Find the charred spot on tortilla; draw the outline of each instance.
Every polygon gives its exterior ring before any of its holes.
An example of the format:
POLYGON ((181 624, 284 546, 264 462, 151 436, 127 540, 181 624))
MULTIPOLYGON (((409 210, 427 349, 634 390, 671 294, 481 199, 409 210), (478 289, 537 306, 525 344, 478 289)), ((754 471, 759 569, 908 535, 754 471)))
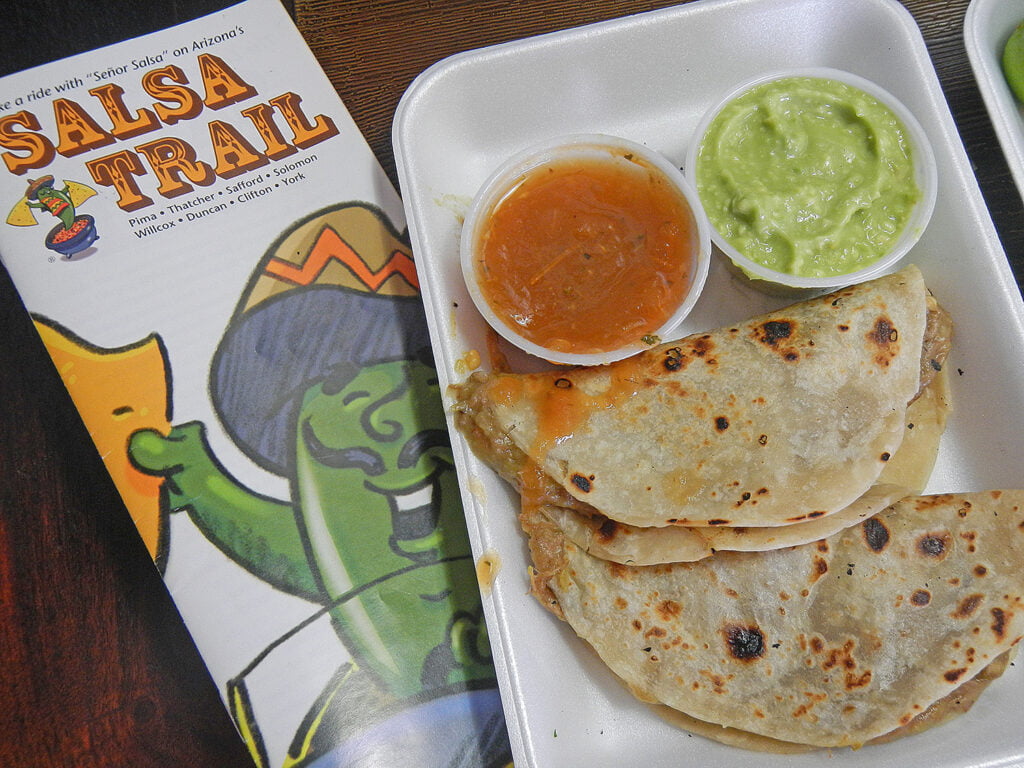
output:
POLYGON ((761 658, 765 652, 765 643, 763 634, 757 626, 747 626, 730 624, 723 627, 722 631, 726 641, 727 646, 732 657, 741 661, 751 661, 761 658))
POLYGON ((664 628, 654 625, 643 634, 646 639, 655 638, 665 638, 668 633, 664 628))
POLYGON ((772 347, 777 347, 780 341, 790 338, 794 332, 794 322, 787 320, 771 320, 762 324, 755 331, 755 336, 760 342, 772 347))
POLYGON ((811 584, 815 582, 828 572, 829 568, 827 562, 824 558, 816 556, 813 561, 812 570, 810 577, 811 584))
POLYGON ((883 551, 888 545, 890 538, 889 530, 883 522, 874 517, 867 520, 863 523, 863 529, 865 541, 868 547, 874 552, 879 553, 883 551))
POLYGON ((991 609, 991 613, 993 620, 991 627, 993 632, 1000 640, 1004 638, 1007 618, 1005 612, 1000 608, 996 607, 991 609))
POLYGON ((554 381, 554 386, 558 388, 565 389, 570 389, 573 385, 571 380, 562 376, 554 381))
POLYGON ((879 352, 875 357, 875 362, 881 367, 888 367, 899 352, 899 332, 891 320, 885 316, 877 318, 873 327, 866 335, 868 342, 878 347, 879 352))
POLYGON ((886 317, 879 317, 876 321, 870 338, 877 344, 882 347, 887 347, 891 344, 896 344, 900 335, 890 319, 886 317))
POLYGON ((922 510, 936 508, 942 506, 949 498, 949 494, 941 494, 939 495, 925 496, 914 500, 914 505, 916 509, 922 510))
POLYGON ((980 594, 973 594, 966 597, 958 604, 956 608, 950 615, 954 619, 966 619, 971 617, 977 610, 980 605, 984 600, 984 596, 980 594))
POLYGON ((966 673, 966 668, 959 668, 957 669, 949 670, 942 675, 946 681, 952 683, 956 683, 962 675, 966 673))
POLYGON ((752 494, 748 491, 746 491, 741 494, 740 500, 737 502, 736 506, 741 506, 745 503, 751 500, 752 494))
POLYGON ((844 642, 842 646, 835 646, 830 648, 824 647, 821 649, 827 651, 821 664, 821 668, 826 671, 832 669, 841 667, 849 670, 856 669, 858 665, 853 653, 856 645, 855 641, 851 639, 844 642))
POLYGON ((681 604, 676 601, 669 599, 665 599, 656 606, 656 610, 665 622, 669 622, 678 617, 682 610, 681 604))
POLYGON ((787 522, 792 523, 797 523, 822 517, 828 514, 825 510, 815 510, 803 515, 787 518, 787 522))
POLYGON ((920 537, 917 542, 917 549, 920 554, 926 557, 942 559, 946 556, 952 538, 948 532, 926 534, 920 537))
POLYGON ((973 572, 977 577, 984 577, 988 572, 987 568, 983 564, 979 564, 974 567, 973 572))
POLYGON ((889 461, 891 457, 891 453, 887 451, 881 454, 879 458, 883 462, 887 462, 889 461))
MULTIPOLYGON (((699 358, 707 358, 713 352, 715 347, 713 339, 711 335, 706 334, 692 340, 691 346, 693 354, 699 358)), ((715 362, 713 358, 709 358, 705 362, 712 364, 715 362)))
POLYGON ((609 518, 604 518, 598 529, 599 535, 601 540, 606 543, 614 539, 618 531, 619 527, 617 522, 609 518))
POLYGON ((753 329, 753 335, 756 340, 775 351, 779 353, 780 357, 787 362, 797 362, 800 358, 800 352, 792 346, 782 347, 781 343, 795 335, 797 325, 795 321, 787 319, 767 320, 753 329))
POLYGON ((915 606, 921 607, 926 606, 931 602, 931 593, 925 589, 918 589, 913 592, 910 598, 910 603, 915 606))
POLYGON ((852 690, 864 687, 870 683, 873 676, 871 670, 864 670, 861 674, 857 675, 851 672, 846 672, 844 679, 846 690, 852 690))
POLYGON ((588 494, 592 489, 592 483, 594 479, 593 475, 588 477, 578 473, 574 473, 571 478, 573 485, 583 492, 588 494))
POLYGON ((717 431, 722 432, 726 431, 729 427, 729 421, 727 417, 723 416, 719 416, 715 418, 715 427, 717 431))
MULTIPOLYGON (((722 695, 728 693, 727 683, 734 678, 734 675, 726 675, 718 674, 710 670, 705 669, 698 672, 710 682, 710 689, 714 694, 722 695)), ((696 681, 693 686, 693 690, 699 690, 700 686, 696 681)))
POLYGON ((709 526, 721 526, 728 525, 730 521, 726 519, 713 519, 708 521, 707 521, 709 526))
POLYGON ((665 351, 665 358, 663 362, 664 368, 671 373, 682 369, 685 364, 685 359, 680 347, 671 347, 665 351))
POLYGON ((960 537, 967 542, 967 552, 972 553, 976 552, 976 547, 975 543, 977 536, 974 531, 961 532, 960 537))

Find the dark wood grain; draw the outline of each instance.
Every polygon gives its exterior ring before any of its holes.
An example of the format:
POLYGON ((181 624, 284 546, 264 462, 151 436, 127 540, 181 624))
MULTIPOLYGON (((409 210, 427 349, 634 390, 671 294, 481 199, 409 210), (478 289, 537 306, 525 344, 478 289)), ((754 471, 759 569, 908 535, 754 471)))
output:
MULTIPOLYGON (((0 765, 39 768, 234 766, 251 765, 172 603, 4 271, 0 270, 0 765)), ((390 136, 392 115, 403 91, 421 70, 456 51, 672 4, 623 0, 537 0, 528 3, 509 0, 295 0, 293 14, 392 180, 397 182, 390 136)), ((962 27, 968 0, 904 0, 921 27, 995 225, 1020 283, 1024 270, 1024 209, 986 114, 963 48, 962 27)), ((0 23, 0 74, 74 52, 57 37, 72 17, 88 26, 78 31, 96 46, 188 17, 217 0, 180 0, 153 4, 108 0, 91 3, 18 1, 0 23)))

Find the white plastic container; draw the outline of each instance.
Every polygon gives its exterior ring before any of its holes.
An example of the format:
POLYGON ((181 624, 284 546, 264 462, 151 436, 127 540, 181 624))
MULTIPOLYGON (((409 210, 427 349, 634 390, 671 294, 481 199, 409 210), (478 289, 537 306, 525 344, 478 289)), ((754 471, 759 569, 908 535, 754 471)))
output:
POLYGON ((711 254, 709 226, 695 190, 680 171, 662 155, 636 142, 608 135, 577 134, 553 138, 516 154, 495 170, 477 194, 464 222, 460 242, 461 266, 470 296, 486 321, 504 338, 527 353, 551 362, 579 365, 596 365, 620 360, 652 345, 637 338, 615 349, 592 353, 568 352, 542 346, 530 340, 490 306, 478 282, 477 255, 481 236, 493 211, 524 178, 546 166, 574 160, 595 160, 641 167, 661 174, 680 195, 688 208, 693 221, 683 223, 694 228, 696 241, 687 291, 666 321, 651 333, 659 339, 669 339, 697 302, 707 278, 711 254))
POLYGON ((1010 89, 1002 72, 1001 61, 1003 50, 1011 33, 1024 19, 1024 0, 972 0, 965 15, 964 26, 964 43, 977 83, 1018 190, 1024 197, 1024 111, 1010 89))
POLYGON ((814 277, 795 275, 770 268, 749 258, 722 235, 711 222, 711 237, 716 247, 730 259, 740 273, 750 278, 755 286, 774 291, 779 287, 798 290, 829 290, 869 280, 891 271, 919 240, 933 213, 938 185, 936 162, 931 145, 924 130, 911 111, 890 93, 868 79, 839 69, 824 67, 803 67, 766 72, 736 85, 715 105, 709 109, 699 123, 687 152, 686 173, 693 186, 697 188, 698 155, 710 125, 726 106, 751 90, 767 83, 794 78, 810 78, 837 81, 859 89, 890 109, 903 125, 910 143, 915 182, 920 194, 899 237, 889 251, 862 269, 833 276, 814 277))
MULTIPOLYGON (((681 165, 700 118, 735 85, 761 73, 799 65, 851 70, 885 87, 914 111, 930 138, 940 173, 934 216, 907 260, 919 265, 928 286, 956 323, 950 382, 953 408, 927 492, 962 491, 1018 486, 1024 476, 1024 386, 1024 305, 952 118, 919 27, 905 7, 894 0, 705 0, 451 56, 421 74, 407 91, 396 113, 393 136, 399 177, 442 392, 465 378, 473 366, 490 367, 488 344, 494 335, 469 298, 459 261, 459 240, 466 210, 495 167, 517 152, 552 136, 598 132, 630 137, 681 165)), ((452 443, 474 557, 501 561, 482 600, 516 768, 619 766, 729 768, 745 764, 777 768, 965 768, 1024 765, 1024 732, 1020 700, 1024 666, 1020 662, 992 684, 971 711, 925 734, 882 745, 793 755, 758 754, 712 742, 670 725, 632 695, 563 622, 558 621, 529 594, 527 545, 518 521, 519 495, 473 453, 463 435, 453 430, 452 443)), ((713 258, 703 296, 677 333, 691 333, 737 322, 788 303, 733 278, 719 258, 713 258)))

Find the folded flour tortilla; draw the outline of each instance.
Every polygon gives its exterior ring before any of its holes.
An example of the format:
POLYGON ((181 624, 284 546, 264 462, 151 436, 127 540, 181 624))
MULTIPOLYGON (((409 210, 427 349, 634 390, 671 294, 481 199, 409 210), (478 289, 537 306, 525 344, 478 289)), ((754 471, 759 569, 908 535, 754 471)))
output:
POLYGON ((456 424, 481 456, 523 486, 522 468, 530 463, 542 469, 542 484, 553 483, 568 497, 615 522, 640 527, 784 527, 842 511, 870 490, 903 440, 908 406, 922 388, 922 361, 931 319, 928 294, 918 269, 911 268, 734 325, 659 346, 613 365, 529 374, 477 373, 456 389, 456 424))
POLYGON ((523 516, 535 562, 534 590, 541 602, 564 618, 640 699, 665 705, 706 726, 700 732, 745 746, 738 733, 817 747, 857 746, 908 727, 1001 658, 1024 634, 1024 490, 908 497, 861 523, 814 543, 759 553, 725 552, 694 563, 631 567, 595 558, 570 542, 536 512, 523 516))
MULTIPOLYGON (((933 704, 921 714, 905 725, 867 742, 867 745, 887 743, 937 727, 970 710, 990 684, 1002 676, 1016 653, 1016 647, 999 656, 976 676, 933 704)), ((674 726, 728 745, 754 751, 781 754, 805 753, 819 748, 808 745, 783 741, 734 728, 704 722, 665 705, 652 703, 651 708, 661 718, 674 726)))
POLYGON ((613 366, 538 374, 477 374, 456 390, 456 423, 476 452, 523 493, 522 524, 529 537, 532 591, 544 606, 569 623, 637 697, 683 728, 737 747, 775 752, 871 744, 926 729, 968 709, 987 684, 1001 673, 1024 627, 1024 490, 918 497, 930 474, 949 409, 947 383, 941 370, 952 328, 913 267, 902 272, 732 326, 667 344, 613 366))
POLYGON ((901 486, 884 484, 874 486, 842 511, 811 521, 788 526, 757 528, 690 528, 686 527, 644 528, 621 525, 602 517, 594 517, 574 509, 543 504, 538 509, 577 546, 592 556, 628 565, 648 565, 677 562, 691 562, 708 557, 719 551, 763 551, 815 541, 864 520, 909 494, 909 490, 901 486))
POLYGON ((559 506, 556 501, 542 501, 539 508, 571 541, 592 555, 624 564, 640 565, 697 560, 722 550, 761 551, 815 541, 870 517, 904 496, 921 493, 929 480, 950 409, 947 378, 944 371, 933 378, 906 411, 905 437, 881 473, 876 484, 844 509, 812 520, 774 527, 686 527, 682 526, 640 527, 619 523, 595 512, 587 511, 582 503, 559 506))

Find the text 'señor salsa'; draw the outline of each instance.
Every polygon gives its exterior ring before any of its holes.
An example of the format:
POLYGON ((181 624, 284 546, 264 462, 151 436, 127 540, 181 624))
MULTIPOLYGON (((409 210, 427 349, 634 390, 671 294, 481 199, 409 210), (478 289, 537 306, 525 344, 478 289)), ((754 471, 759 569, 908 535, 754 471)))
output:
POLYGON ((661 328, 681 303, 689 288, 698 244, 695 220, 686 200, 663 172, 624 152, 619 156, 575 158, 554 161, 532 170, 496 205, 480 234, 476 265, 479 287, 492 310, 528 341, 555 351, 585 354, 609 351, 638 341, 661 328))

